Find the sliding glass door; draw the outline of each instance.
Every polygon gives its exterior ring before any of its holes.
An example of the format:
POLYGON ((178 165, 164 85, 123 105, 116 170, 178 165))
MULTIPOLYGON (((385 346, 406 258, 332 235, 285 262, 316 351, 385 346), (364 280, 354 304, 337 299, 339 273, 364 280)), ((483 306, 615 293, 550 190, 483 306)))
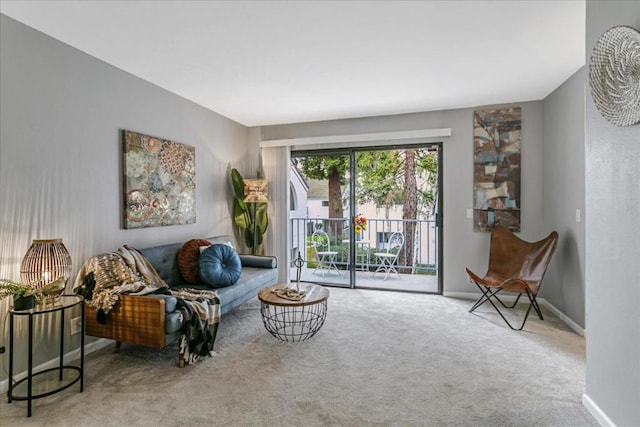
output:
MULTIPOLYGON (((397 147, 327 151, 293 152, 291 167, 291 236, 290 248, 293 260, 299 255, 304 260, 300 280, 335 286, 398 290, 437 293, 441 292, 440 268, 441 260, 440 252, 439 213, 441 209, 440 186, 440 144, 397 147)), ((296 278, 297 271, 292 271, 291 277, 296 278)))
MULTIPOLYGON (((302 257, 304 261, 301 280, 304 281, 348 287, 352 286, 350 270, 349 238, 351 154, 343 152, 323 152, 292 155, 291 172, 291 242, 290 247, 292 258, 302 257)), ((295 272, 292 277, 297 277, 295 272)))

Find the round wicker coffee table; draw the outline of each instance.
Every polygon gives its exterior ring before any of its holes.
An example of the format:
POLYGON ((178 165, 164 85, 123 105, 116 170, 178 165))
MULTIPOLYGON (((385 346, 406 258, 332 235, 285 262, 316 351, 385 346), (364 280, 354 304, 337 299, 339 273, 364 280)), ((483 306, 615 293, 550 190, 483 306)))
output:
POLYGON ((299 284, 299 290, 305 292, 305 296, 299 301, 293 301, 279 297, 273 290, 285 288, 297 289, 295 284, 280 284, 261 289, 258 297, 261 302, 261 313, 265 328, 275 337, 281 341, 292 342, 304 341, 315 335, 325 322, 329 293, 328 289, 318 285, 310 284, 299 284))

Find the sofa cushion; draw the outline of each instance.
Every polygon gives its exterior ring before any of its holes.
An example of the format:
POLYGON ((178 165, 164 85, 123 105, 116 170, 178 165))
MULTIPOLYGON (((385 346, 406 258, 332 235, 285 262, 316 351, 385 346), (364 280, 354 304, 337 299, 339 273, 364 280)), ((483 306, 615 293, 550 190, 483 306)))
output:
POLYGON ((202 239, 191 239, 182 246, 177 255, 178 267, 183 278, 188 283, 198 283, 199 277, 199 267, 200 247, 207 246, 207 247, 211 245, 209 241, 202 239))
POLYGON ((233 285, 239 278, 242 271, 242 267, 240 259, 236 251, 230 246, 223 244, 214 244, 202 252, 199 259, 199 272, 202 282, 212 288, 219 288, 233 285))
MULTIPOLYGON (((259 290, 264 287, 276 284, 278 279, 278 269, 270 269, 250 267, 243 267, 241 275, 237 282, 232 286, 217 289, 216 291, 221 302, 221 310, 220 314, 223 315, 245 302, 256 296, 259 290)), ((187 284, 173 288, 177 290, 192 288, 206 290, 210 288, 202 283, 195 285, 187 284)))
POLYGON ((246 255, 239 255, 243 267, 251 267, 266 268, 275 269, 277 266, 277 259, 272 256, 246 255))
POLYGON ((182 327, 182 323, 183 319, 182 312, 176 311, 172 313, 168 313, 165 317, 165 334, 170 334, 179 331, 182 327))
POLYGON ((150 294, 145 296, 154 298, 163 299, 165 302, 165 313, 172 313, 176 310, 177 306, 177 300, 175 296, 162 294, 150 294))

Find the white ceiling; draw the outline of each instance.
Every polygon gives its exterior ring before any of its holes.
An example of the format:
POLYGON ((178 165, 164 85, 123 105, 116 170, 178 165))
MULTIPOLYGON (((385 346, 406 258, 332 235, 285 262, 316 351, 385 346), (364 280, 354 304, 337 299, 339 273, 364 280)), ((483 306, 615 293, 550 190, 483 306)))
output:
POLYGON ((394 114, 543 99, 584 64, 585 1, 256 1, 1 1, 0 12, 104 61, 248 126, 394 114))

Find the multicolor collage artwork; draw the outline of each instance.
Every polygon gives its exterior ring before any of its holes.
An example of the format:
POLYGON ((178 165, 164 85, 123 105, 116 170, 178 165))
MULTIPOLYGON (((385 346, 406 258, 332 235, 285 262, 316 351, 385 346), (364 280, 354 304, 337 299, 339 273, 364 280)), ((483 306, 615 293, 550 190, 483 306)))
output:
POLYGON ((504 226, 513 231, 520 231, 521 169, 521 107, 516 107, 498 110, 479 110, 474 112, 474 231, 490 231, 497 226, 504 226))
POLYGON ((196 223, 195 188, 195 147, 130 131, 122 130, 125 205, 124 210, 124 228, 128 229, 196 223))

